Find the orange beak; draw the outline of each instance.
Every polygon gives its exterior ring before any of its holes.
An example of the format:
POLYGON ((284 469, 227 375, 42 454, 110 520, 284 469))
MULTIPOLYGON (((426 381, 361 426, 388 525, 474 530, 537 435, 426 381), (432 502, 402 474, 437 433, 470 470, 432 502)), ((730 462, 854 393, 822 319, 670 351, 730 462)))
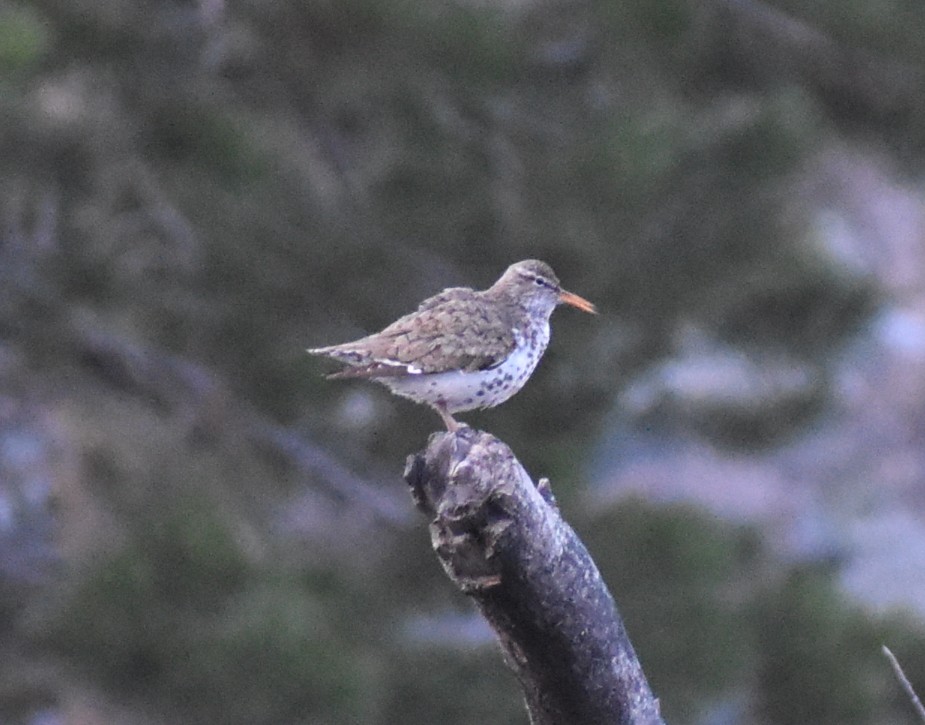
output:
POLYGON ((563 303, 577 308, 588 313, 597 314, 597 311, 595 305, 589 301, 573 293, 562 290, 560 291, 558 299, 560 303, 563 303))

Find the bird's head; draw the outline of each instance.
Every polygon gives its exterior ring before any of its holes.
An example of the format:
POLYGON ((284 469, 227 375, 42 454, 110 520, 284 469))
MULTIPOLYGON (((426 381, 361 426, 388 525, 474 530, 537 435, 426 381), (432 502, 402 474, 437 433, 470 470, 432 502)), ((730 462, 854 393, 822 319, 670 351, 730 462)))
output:
POLYGON ((524 260, 511 265, 490 290, 496 293, 509 296, 532 308, 551 311, 557 304, 567 304, 589 313, 597 314, 593 303, 575 294, 562 289, 557 276, 549 265, 539 260, 524 260))

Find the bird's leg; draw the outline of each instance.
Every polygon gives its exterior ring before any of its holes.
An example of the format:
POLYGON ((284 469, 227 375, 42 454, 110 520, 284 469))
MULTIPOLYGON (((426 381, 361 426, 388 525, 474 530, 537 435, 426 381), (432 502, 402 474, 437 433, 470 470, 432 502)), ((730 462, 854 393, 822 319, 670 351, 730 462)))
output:
POLYGON ((441 417, 449 432, 455 432, 460 428, 459 424, 452 416, 447 409, 444 401, 440 400, 434 404, 434 408, 441 417))

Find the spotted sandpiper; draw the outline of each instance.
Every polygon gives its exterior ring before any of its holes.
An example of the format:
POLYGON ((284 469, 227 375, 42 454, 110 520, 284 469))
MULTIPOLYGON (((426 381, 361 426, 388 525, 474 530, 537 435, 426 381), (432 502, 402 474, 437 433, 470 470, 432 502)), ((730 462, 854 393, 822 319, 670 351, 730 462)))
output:
POLYGON ((550 337, 549 319, 556 305, 564 303, 590 313, 596 313, 595 306, 580 296, 563 290, 551 266, 539 260, 527 260, 512 264, 490 288, 480 291, 464 288, 449 288, 421 303, 417 310, 399 319, 380 332, 343 344, 307 350, 310 354, 326 356, 346 364, 346 368, 327 377, 332 378, 368 378, 384 384, 395 394, 432 407, 440 414, 449 431, 459 429, 453 413, 496 406, 511 397, 525 384, 546 348, 550 337))

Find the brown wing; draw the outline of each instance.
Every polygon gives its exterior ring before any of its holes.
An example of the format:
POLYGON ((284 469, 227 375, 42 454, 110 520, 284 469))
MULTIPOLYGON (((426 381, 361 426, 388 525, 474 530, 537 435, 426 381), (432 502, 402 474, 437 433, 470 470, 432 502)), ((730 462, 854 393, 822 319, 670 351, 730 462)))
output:
POLYGON ((457 370, 471 371, 490 368, 504 360, 514 348, 513 322, 497 305, 488 303, 479 292, 463 288, 452 288, 424 301, 415 312, 401 318, 380 332, 350 343, 309 351, 334 358, 351 366, 334 377, 386 377, 457 370))

